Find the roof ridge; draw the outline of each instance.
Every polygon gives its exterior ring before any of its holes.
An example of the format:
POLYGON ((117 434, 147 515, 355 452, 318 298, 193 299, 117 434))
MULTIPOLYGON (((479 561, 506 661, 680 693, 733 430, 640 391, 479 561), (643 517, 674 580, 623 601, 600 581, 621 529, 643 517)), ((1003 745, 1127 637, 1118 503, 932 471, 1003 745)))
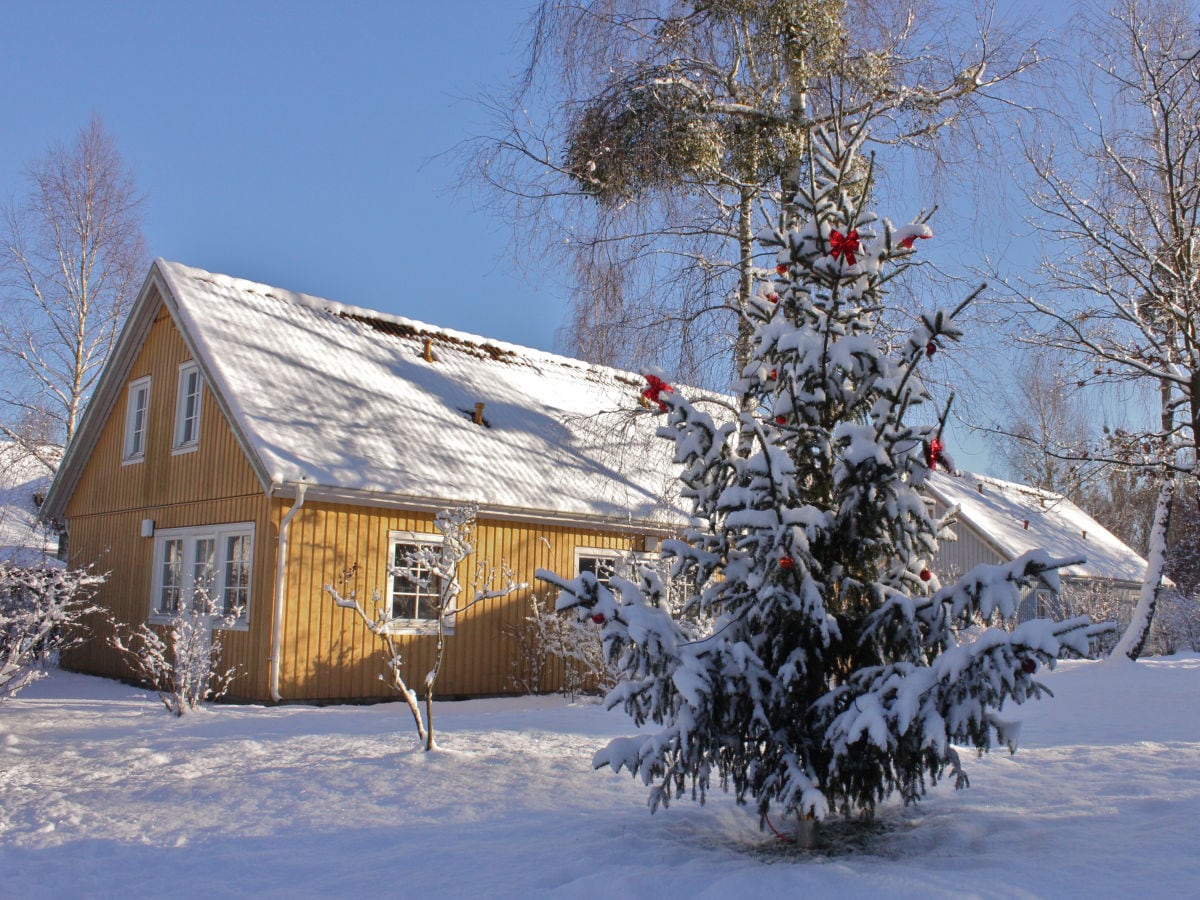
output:
POLYGON ((557 353, 432 324, 411 318, 316 296, 235 276, 213 272, 179 262, 159 258, 156 262, 173 273, 216 284, 224 283, 230 288, 247 291, 331 315, 357 320, 369 325, 377 322, 396 326, 402 330, 412 329, 416 337, 442 337, 447 343, 474 345, 490 356, 516 356, 532 362, 540 362, 602 375, 608 374, 615 379, 629 379, 638 384, 643 377, 639 373, 601 364, 589 362, 557 353))

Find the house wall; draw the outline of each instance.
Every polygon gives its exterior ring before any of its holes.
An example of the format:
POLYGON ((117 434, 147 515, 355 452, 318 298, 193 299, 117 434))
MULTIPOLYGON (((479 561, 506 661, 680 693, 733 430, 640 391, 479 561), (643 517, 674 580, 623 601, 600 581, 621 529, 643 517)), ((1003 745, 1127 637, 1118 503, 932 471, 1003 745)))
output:
MULTIPOLYGON (((191 359, 188 349, 162 305, 67 505, 71 563, 109 573, 97 599, 110 615, 91 619, 91 639, 62 658, 67 668, 114 677, 133 677, 132 669, 107 645, 112 620, 132 627, 146 621, 150 613, 154 539, 140 536, 142 520, 153 519, 156 529, 253 521, 255 532, 248 628, 222 632, 222 668, 237 665, 242 672, 229 691, 231 699, 268 701, 278 529, 293 501, 268 498, 209 390, 204 390, 198 450, 172 455, 179 365, 191 359), (123 463, 127 385, 148 375, 151 379, 146 452, 141 463, 123 463)), ((350 611, 337 608, 323 586, 357 564, 353 586, 368 602, 374 589, 386 590, 390 531, 436 532, 431 514, 307 502, 290 523, 279 691, 285 700, 336 701, 395 696, 378 677, 383 670, 382 644, 350 611)), ((438 686, 440 696, 492 694, 513 690, 513 667, 521 657, 515 634, 524 626, 534 592, 553 602, 548 586, 533 584, 536 568, 574 573, 576 547, 629 550, 640 535, 543 525, 484 520, 477 523, 476 555, 465 562, 458 576, 467 600, 476 559, 508 565, 528 587, 506 598, 490 600, 458 616, 438 686)), ((436 638, 429 635, 399 636, 408 682, 419 687, 434 658, 436 638)), ((543 688, 556 688, 562 671, 555 661, 544 674, 543 688)))
MULTIPOLYGON (((141 537, 141 521, 152 518, 157 529, 235 522, 254 522, 255 529, 249 629, 224 632, 224 658, 242 665, 245 671, 230 694, 245 698, 266 696, 277 516, 209 390, 203 390, 199 445, 196 451, 172 455, 179 365, 191 356, 165 308, 160 305, 150 332, 134 363, 127 382, 151 376, 146 452, 142 462, 123 464, 126 390, 119 396, 66 508, 71 565, 88 565, 109 575, 97 598, 117 622, 136 625, 146 620, 150 612, 153 538, 141 537)), ((125 662, 105 645, 112 628, 102 617, 92 617, 90 638, 83 646, 64 655, 63 664, 76 670, 118 677, 132 675, 125 662)))
MULTIPOLYGON (((321 701, 396 696, 378 677, 384 670, 383 644, 351 610, 338 608, 324 589, 325 583, 339 584, 341 573, 358 566, 343 591, 356 590, 363 606, 373 613, 372 591, 386 592, 390 531, 436 534, 432 515, 362 507, 336 506, 308 501, 292 521, 288 541, 289 553, 280 691, 285 700, 321 701)), ((460 605, 470 600, 476 561, 509 566, 528 587, 509 596, 488 600, 458 615, 437 686, 439 697, 514 692, 513 667, 520 662, 520 646, 515 637, 530 613, 530 596, 536 594, 552 605, 555 597, 548 585, 535 583, 533 573, 538 567, 573 575, 576 547, 630 550, 637 535, 481 519, 474 533, 475 555, 464 561, 457 576, 463 588, 460 605)), ((435 635, 397 635, 397 644, 405 661, 404 675, 408 684, 419 689, 437 651, 435 635)), ((554 665, 542 686, 556 687, 561 671, 554 665)))
MULTIPOLYGON (((937 551, 930 563, 930 567, 943 582, 962 575, 981 564, 998 564, 1006 561, 1001 554, 982 540, 974 531, 962 522, 958 522, 951 528, 958 540, 941 540, 937 551)), ((944 504, 934 501, 934 514, 938 519, 946 514, 947 508, 944 504)))

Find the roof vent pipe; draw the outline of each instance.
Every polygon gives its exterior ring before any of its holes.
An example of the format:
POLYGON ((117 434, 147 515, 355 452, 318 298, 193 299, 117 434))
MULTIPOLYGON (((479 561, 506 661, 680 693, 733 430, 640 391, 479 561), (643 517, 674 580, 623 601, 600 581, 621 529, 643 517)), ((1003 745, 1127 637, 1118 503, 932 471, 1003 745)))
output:
POLYGON ((429 337, 424 337, 423 358, 427 363, 431 363, 435 361, 432 350, 432 339, 429 337))
POLYGON ((484 425, 484 414, 485 402, 475 402, 474 409, 473 420, 476 425, 484 425))

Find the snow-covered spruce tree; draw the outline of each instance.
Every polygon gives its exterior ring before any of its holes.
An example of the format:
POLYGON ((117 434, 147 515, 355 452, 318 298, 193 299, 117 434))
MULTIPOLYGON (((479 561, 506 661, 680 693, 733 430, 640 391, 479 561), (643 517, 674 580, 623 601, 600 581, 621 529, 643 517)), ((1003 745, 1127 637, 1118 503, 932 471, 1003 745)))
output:
POLYGON ((1022 589, 1036 584, 1058 589, 1057 567, 1070 563, 1037 550, 1007 565, 977 567, 955 584, 941 587, 927 568, 940 528, 918 490, 932 467, 945 462, 939 425, 906 422, 915 407, 931 402, 917 374, 922 360, 959 335, 952 312, 927 313, 898 352, 887 354, 872 331, 887 281, 931 232, 923 223, 896 228, 860 210, 843 185, 861 182, 862 160, 835 138, 822 135, 799 204, 802 214, 797 229, 765 238, 778 252, 778 276, 753 306, 753 358, 735 388, 742 402, 721 425, 677 391, 653 391, 667 418, 658 433, 673 442, 692 518, 681 539, 662 544, 673 576, 689 577, 702 587, 689 603, 712 623, 700 638, 682 628, 666 609, 664 580, 649 566, 633 580, 614 577, 607 588, 588 572, 571 581, 541 570, 537 575, 561 588, 557 606, 601 623, 606 650, 620 665, 622 680, 608 696, 609 707, 623 706, 639 726, 649 720, 662 728, 613 741, 594 758, 597 767, 625 768, 651 786, 651 810, 688 791, 702 802, 714 779, 766 816, 820 819, 832 813, 872 815, 878 803, 895 792, 912 802, 948 771, 960 787, 967 783, 953 743, 988 749, 996 739, 1014 748, 1015 731, 995 716, 1006 700, 1018 703, 1044 693, 1033 674, 1063 654, 1084 654, 1093 630, 1087 620, 1025 622, 1010 632, 989 628, 969 644, 955 638, 959 627, 1015 611, 1022 589))

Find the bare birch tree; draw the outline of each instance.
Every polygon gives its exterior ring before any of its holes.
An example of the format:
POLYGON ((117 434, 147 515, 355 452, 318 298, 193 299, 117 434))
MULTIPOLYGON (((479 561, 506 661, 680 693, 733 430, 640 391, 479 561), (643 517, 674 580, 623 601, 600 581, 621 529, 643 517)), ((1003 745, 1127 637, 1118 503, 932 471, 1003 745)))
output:
POLYGON ((8 373, 0 397, 10 413, 0 427, 13 439, 21 438, 11 424, 28 412, 49 419, 57 440, 68 443, 75 432, 82 409, 111 350, 146 269, 141 228, 141 199, 131 174, 99 119, 93 119, 70 144, 53 146, 26 169, 24 196, 0 209, 0 353, 8 373))
POLYGON ((753 236, 786 220, 813 129, 868 123, 872 141, 944 153, 950 134, 966 135, 974 153, 986 110, 998 114, 1006 84, 1037 61, 1037 46, 1001 33, 987 8, 977 22, 955 5, 849 0, 544 0, 534 10, 528 62, 514 96, 489 100, 497 120, 494 135, 473 145, 477 170, 510 216, 521 244, 579 274, 566 329, 574 351, 594 361, 631 367, 649 362, 661 365, 682 380, 726 385, 730 360, 746 359, 748 331, 743 314, 760 277, 753 236))
POLYGON ((1144 647, 1160 592, 1176 477, 1196 478, 1197 439, 1200 434, 1200 47, 1196 9, 1159 0, 1121 0, 1109 12, 1084 19, 1075 30, 1083 73, 1073 82, 1090 104, 1083 114, 1066 106, 1054 132, 1065 135, 1057 146, 1045 141, 1046 123, 1025 143, 1036 185, 1030 196, 1038 212, 1038 223, 1051 250, 1042 268, 1048 277, 1045 293, 1026 302, 1034 317, 1027 330, 1042 345, 1086 361, 1084 384, 1149 383, 1158 395, 1158 409, 1146 426, 1111 437, 1087 457, 1144 470, 1158 478, 1158 495, 1148 542, 1148 570, 1133 621, 1114 652, 1136 658, 1144 647))

